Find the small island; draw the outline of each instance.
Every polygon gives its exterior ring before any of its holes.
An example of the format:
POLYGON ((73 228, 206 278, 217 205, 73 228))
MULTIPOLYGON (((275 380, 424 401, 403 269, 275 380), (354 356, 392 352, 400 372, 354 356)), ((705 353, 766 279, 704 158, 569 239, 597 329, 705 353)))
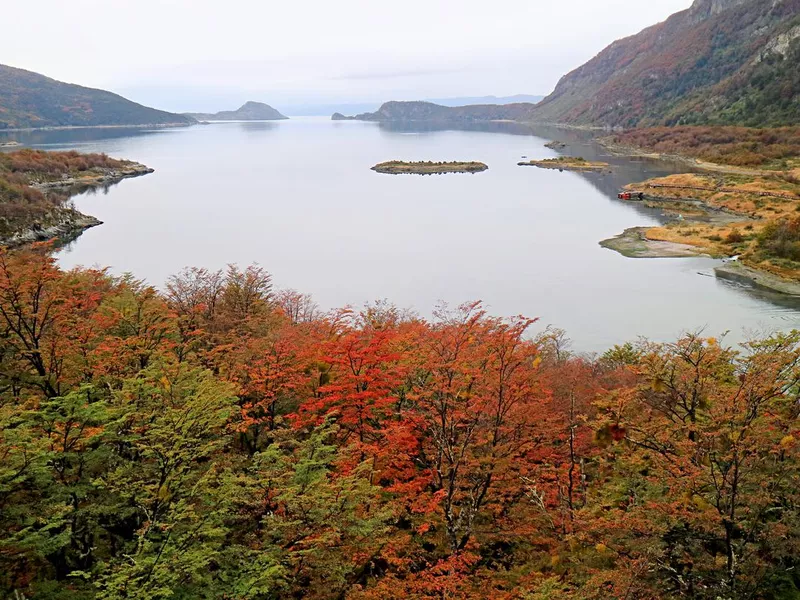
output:
POLYGON ((535 166, 540 168, 572 171, 595 171, 599 172, 604 171, 610 172, 610 164, 602 162, 591 162, 581 157, 572 157, 562 156, 562 157, 539 160, 532 160, 518 163, 519 166, 535 166))
POLYGON ((462 173, 475 173, 484 171, 488 169, 487 165, 483 163, 474 161, 466 162, 457 162, 459 161, 445 162, 419 161, 415 162, 393 161, 389 161, 375 165, 371 169, 379 173, 392 174, 420 174, 424 175, 431 174, 462 173))

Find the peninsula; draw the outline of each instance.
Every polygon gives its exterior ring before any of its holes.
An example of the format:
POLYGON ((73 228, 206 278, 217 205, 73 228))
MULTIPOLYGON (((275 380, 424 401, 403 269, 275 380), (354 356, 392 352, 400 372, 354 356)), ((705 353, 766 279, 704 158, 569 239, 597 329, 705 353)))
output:
POLYGON ((378 173, 393 174, 420 174, 424 175, 431 174, 464 173, 475 173, 484 171, 488 169, 487 165, 483 163, 474 161, 466 162, 441 162, 421 161, 415 162, 393 161, 389 161, 375 165, 372 169, 378 173))
POLYGON ((601 244, 631 257, 671 256, 693 254, 737 258, 716 269, 717 277, 746 281, 755 286, 800 296, 800 220, 797 216, 797 207, 800 200, 800 163, 790 159, 781 170, 764 168, 754 169, 752 174, 746 174, 732 168, 733 173, 691 173, 671 175, 627 186, 626 190, 643 196, 645 205, 660 209, 673 219, 664 226, 630 230, 614 239, 605 241, 601 244))
POLYGON ((74 151, 66 152, 48 152, 26 149, 0 155, 0 246, 12 247, 45 240, 74 238, 86 229, 101 224, 99 220, 81 213, 69 205, 68 200, 73 196, 90 188, 110 186, 124 179, 152 173, 153 169, 136 162, 113 159, 103 154, 82 154, 74 151))

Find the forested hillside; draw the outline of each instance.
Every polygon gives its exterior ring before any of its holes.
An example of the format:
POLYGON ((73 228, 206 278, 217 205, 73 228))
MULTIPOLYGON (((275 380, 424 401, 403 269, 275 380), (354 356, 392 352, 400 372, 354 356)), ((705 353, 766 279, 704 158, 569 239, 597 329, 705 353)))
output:
POLYGON ((587 125, 633 127, 660 125, 732 124, 767 127, 800 123, 800 9, 800 0, 696 0, 692 7, 635 35, 615 42, 589 62, 563 77, 552 94, 539 104, 533 114, 533 120, 587 125))
POLYGON ((32 72, 0 64, 0 129, 70 126, 124 126, 147 125, 185 125, 196 122, 191 118, 146 107, 109 92, 61 82, 32 72))
POLYGON ((301 293, 275 290, 264 269, 189 270, 170 279, 163 294, 129 276, 115 279, 98 270, 60 271, 43 248, 0 257, 0 596, 19 599, 411 599, 606 600, 610 599, 791 600, 800 595, 800 447, 797 394, 800 375, 800 338, 795 334, 758 341, 734 351, 718 340, 689 335, 673 344, 640 343, 613 348, 597 359, 573 355, 561 331, 531 335, 532 320, 491 318, 478 303, 439 311, 428 321, 384 304, 323 314, 301 293))

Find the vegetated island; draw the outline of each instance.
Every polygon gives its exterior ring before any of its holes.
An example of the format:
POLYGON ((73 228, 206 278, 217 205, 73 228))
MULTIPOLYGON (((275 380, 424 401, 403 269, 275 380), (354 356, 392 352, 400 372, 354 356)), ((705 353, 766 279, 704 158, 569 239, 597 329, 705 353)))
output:
POLYGON ((418 162, 393 161, 389 161, 375 165, 371 169, 379 173, 392 174, 419 174, 423 175, 434 174, 461 173, 475 173, 484 171, 488 169, 487 165, 483 163, 474 161, 466 162, 460 162, 456 161, 448 162, 416 161, 418 162))
POLYGON ((610 164, 602 162, 592 162, 580 157, 561 156, 561 157, 547 159, 526 161, 517 163, 520 166, 533 166, 548 169, 553 169, 561 171, 585 171, 610 172, 610 164))
POLYGON ((132 161, 114 159, 102 154, 82 154, 74 151, 66 152, 52 152, 24 149, 8 153, 0 153, 0 246, 13 247, 35 242, 56 239, 68 240, 76 237, 86 229, 102 223, 95 217, 84 215, 68 204, 69 199, 76 194, 92 188, 109 186, 124 179, 151 173, 153 169, 132 161))
POLYGON ((198 121, 224 121, 233 120, 240 121, 263 120, 287 120, 288 118, 269 105, 261 102, 248 101, 236 110, 230 111, 222 111, 215 113, 185 113, 184 116, 192 118, 198 121))

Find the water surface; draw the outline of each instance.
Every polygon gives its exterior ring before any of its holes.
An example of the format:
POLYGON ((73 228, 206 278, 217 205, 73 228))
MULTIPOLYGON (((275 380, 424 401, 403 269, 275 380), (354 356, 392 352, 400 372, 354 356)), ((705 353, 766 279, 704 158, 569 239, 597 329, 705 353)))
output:
POLYGON ((655 224, 664 218, 656 211, 615 199, 622 184, 673 171, 670 165, 610 158, 578 132, 534 131, 512 124, 482 125, 459 131, 357 122, 333 122, 323 118, 301 118, 278 122, 228 123, 158 131, 114 130, 77 130, 7 134, 25 144, 50 149, 72 148, 140 161, 155 169, 155 173, 75 198, 77 208, 106 222, 86 232, 59 254, 63 267, 107 265, 116 273, 130 272, 159 286, 172 274, 189 265, 219 269, 230 263, 259 263, 272 272, 276 285, 310 293, 326 309, 384 298, 427 315, 440 300, 455 304, 480 298, 495 315, 530 315, 567 330, 577 349, 595 352, 638 336, 669 341, 684 331, 704 328, 710 336, 730 332, 730 341, 741 340, 750 333, 800 327, 798 303, 714 279, 712 259, 628 259, 597 244, 631 226, 655 224), (522 157, 543 158, 557 155, 542 145, 554 136, 572 142, 569 152, 616 163, 614 175, 563 173, 515 165, 522 157), (370 172, 371 165, 387 160, 477 160, 489 164, 489 171, 475 175, 393 176, 370 172))

